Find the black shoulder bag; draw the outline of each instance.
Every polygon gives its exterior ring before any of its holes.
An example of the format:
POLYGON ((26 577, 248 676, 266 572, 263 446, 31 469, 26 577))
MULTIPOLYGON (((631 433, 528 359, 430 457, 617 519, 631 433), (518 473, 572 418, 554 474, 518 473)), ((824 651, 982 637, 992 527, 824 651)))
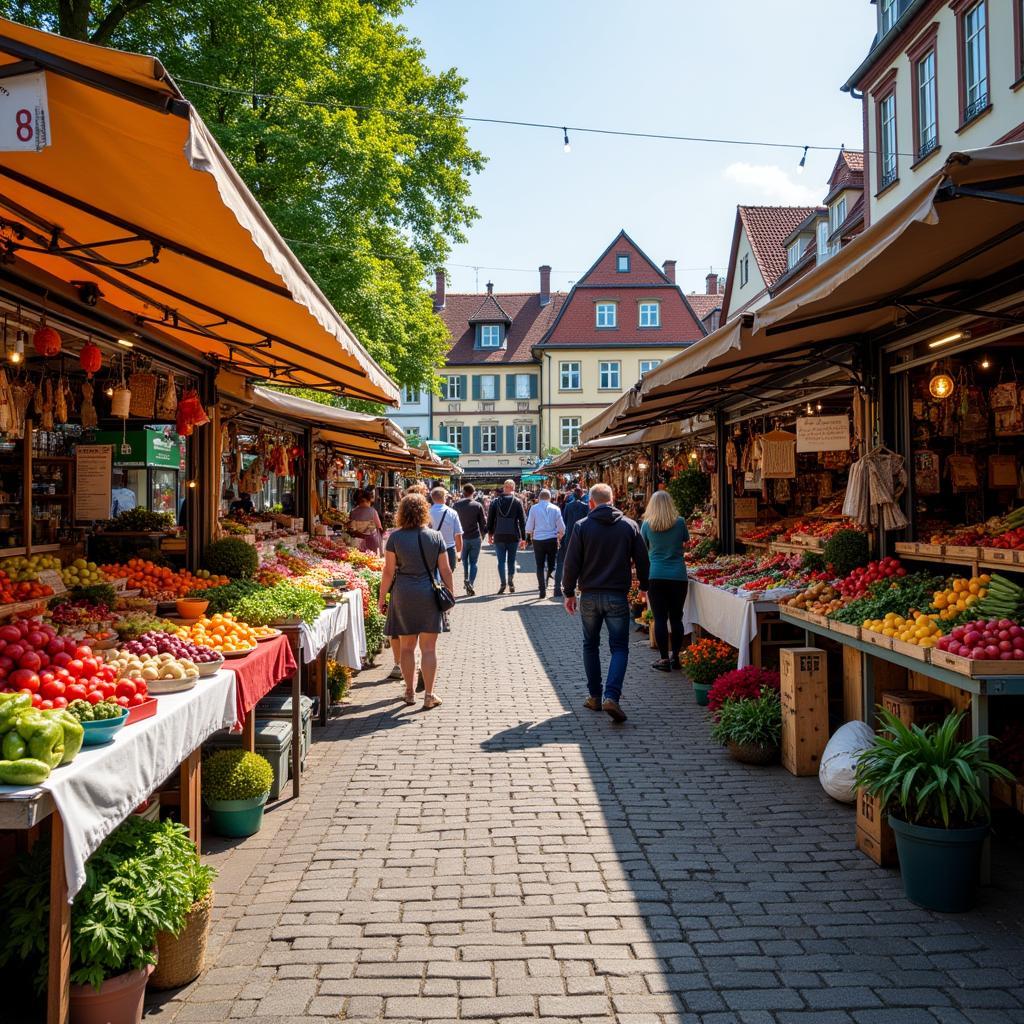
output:
POLYGON ((422 532, 418 532, 417 539, 424 566, 431 583, 435 600, 439 609, 443 613, 448 611, 454 607, 456 602, 450 590, 437 578, 436 571, 431 569, 427 561, 422 543, 422 532))

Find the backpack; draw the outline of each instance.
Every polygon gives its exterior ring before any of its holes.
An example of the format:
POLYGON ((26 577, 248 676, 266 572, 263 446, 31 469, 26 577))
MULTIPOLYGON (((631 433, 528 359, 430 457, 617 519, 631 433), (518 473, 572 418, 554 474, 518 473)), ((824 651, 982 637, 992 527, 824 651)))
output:
POLYGON ((513 496, 503 496, 498 500, 494 534, 512 534, 518 536, 518 516, 516 512, 517 499, 513 496), (508 498, 508 503, 503 507, 501 503, 506 497, 508 498))

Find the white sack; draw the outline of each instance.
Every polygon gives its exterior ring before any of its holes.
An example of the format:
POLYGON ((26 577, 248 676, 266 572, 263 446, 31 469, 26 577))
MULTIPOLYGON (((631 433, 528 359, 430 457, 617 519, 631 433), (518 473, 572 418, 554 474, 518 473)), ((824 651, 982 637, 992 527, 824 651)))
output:
POLYGON ((836 800, 851 804, 855 802, 854 780, 857 761, 861 753, 873 744, 875 737, 873 730, 865 723, 860 721, 851 721, 839 728, 829 741, 822 757, 819 769, 819 781, 827 793, 836 800))

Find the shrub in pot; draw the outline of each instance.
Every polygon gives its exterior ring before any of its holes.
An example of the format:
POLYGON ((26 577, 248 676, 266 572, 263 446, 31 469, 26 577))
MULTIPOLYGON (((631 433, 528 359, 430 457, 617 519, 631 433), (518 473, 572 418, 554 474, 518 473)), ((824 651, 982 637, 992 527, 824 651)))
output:
MULTIPOLYGON (((192 901, 191 877, 197 854, 185 828, 173 822, 154 822, 131 816, 114 831, 88 860, 86 883, 76 896, 71 910, 71 1017, 73 1024, 114 1021, 122 1024, 141 1021, 145 984, 156 960, 157 932, 180 932, 192 901)), ((4 890, 5 926, 0 932, 0 968, 16 962, 35 969, 38 990, 45 988, 47 973, 50 843, 43 841, 18 863, 16 873, 4 890)))
POLYGON ((895 835, 905 893, 911 901, 928 909, 944 912, 964 912, 973 905, 979 875, 982 846, 988 833, 989 808, 985 787, 987 779, 1013 779, 1011 772, 987 758, 988 735, 964 741, 958 737, 964 712, 950 714, 941 724, 908 726, 886 710, 879 708, 880 730, 872 746, 863 752, 857 764, 856 780, 886 811, 895 835))
POLYGON ((727 698, 719 707, 716 720, 711 731, 712 738, 727 747, 731 756, 742 763, 763 765, 774 763, 778 758, 782 719, 779 692, 764 686, 757 697, 727 698))
POLYGON ((273 769, 265 757, 248 751, 231 749, 216 752, 204 761, 202 769, 202 788, 204 800, 210 810, 214 831, 223 836, 242 837, 254 834, 262 827, 263 811, 273 783, 273 769))
POLYGON ((748 666, 743 668, 727 672, 715 679, 708 693, 708 708, 713 717, 717 720, 718 713, 723 703, 729 699, 754 699, 760 696, 762 689, 768 688, 777 692, 780 688, 780 673, 754 666, 748 666))
POLYGON ((736 667, 736 653, 733 648, 721 641, 709 638, 704 638, 690 645, 680 654, 680 665, 693 684, 698 705, 706 705, 709 691, 713 682, 720 676, 736 667))
POLYGON ((207 547, 203 564, 212 574, 226 576, 233 580, 249 579, 257 572, 259 561, 255 547, 241 538, 227 537, 213 542, 207 547))
POLYGON ((181 931, 159 931, 156 936, 158 954, 157 965, 149 981, 150 987, 157 989, 179 988, 194 980, 203 970, 210 926, 214 895, 212 883, 218 873, 212 866, 202 864, 198 852, 193 847, 193 858, 189 866, 187 883, 191 904, 181 931))

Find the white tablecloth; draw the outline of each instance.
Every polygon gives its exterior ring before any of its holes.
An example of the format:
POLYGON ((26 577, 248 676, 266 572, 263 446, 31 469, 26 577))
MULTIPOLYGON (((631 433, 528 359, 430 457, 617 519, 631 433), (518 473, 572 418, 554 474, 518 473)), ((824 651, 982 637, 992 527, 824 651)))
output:
POLYGON ((336 606, 324 610, 312 625, 301 624, 300 629, 300 651, 303 662, 309 664, 326 648, 328 657, 354 669, 360 669, 366 654, 365 626, 362 609, 362 591, 355 589, 344 593, 336 606))
POLYGON ((344 595, 349 609, 348 627, 342 635, 340 642, 334 654, 335 660, 355 670, 360 670, 367 653, 366 633, 361 590, 351 590, 344 595))
POLYGON ((688 583, 688 591, 683 613, 684 626, 688 634, 696 623, 709 633, 738 649, 738 667, 742 668, 750 664, 750 643, 757 634, 757 612, 762 611, 774 611, 777 607, 774 602, 756 601, 750 596, 742 596, 691 579, 688 583))
POLYGON ((235 673, 223 669, 210 678, 201 679, 193 689, 181 693, 159 696, 156 715, 121 728, 112 744, 83 748, 70 764, 56 769, 44 784, 30 789, 0 786, 0 799, 23 799, 35 796, 39 788, 49 792, 63 820, 65 866, 69 898, 73 898, 86 882, 85 862, 107 835, 175 771, 179 764, 202 744, 213 732, 233 724, 236 716, 235 673))
POLYGON ((337 605, 325 609, 310 626, 303 622, 299 627, 300 651, 303 663, 307 664, 315 660, 323 649, 334 642, 347 629, 349 621, 349 605, 347 601, 339 601, 337 605))

